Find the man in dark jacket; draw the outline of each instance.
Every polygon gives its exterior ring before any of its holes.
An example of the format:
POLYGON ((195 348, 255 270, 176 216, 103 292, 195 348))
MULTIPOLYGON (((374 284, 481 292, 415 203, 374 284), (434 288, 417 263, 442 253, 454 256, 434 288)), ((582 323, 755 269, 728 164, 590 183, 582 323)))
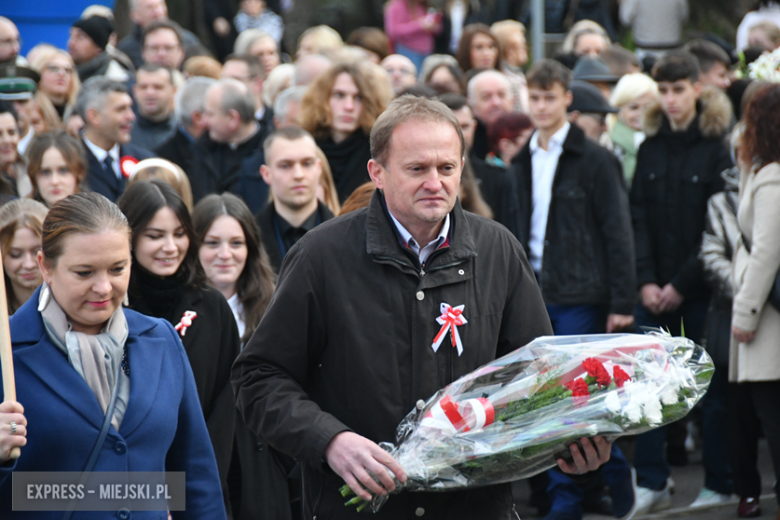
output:
MULTIPOLYGON (((732 117, 729 101, 723 93, 711 88, 703 89, 699 79, 700 70, 696 58, 687 52, 668 53, 657 62, 652 71, 653 78, 659 83, 660 104, 648 110, 644 122, 647 139, 640 147, 630 198, 636 246, 637 283, 641 291, 641 302, 636 311, 637 324, 641 326, 662 327, 677 336, 684 325, 685 336, 696 342, 700 339, 708 306, 709 292, 698 255, 706 219, 708 198, 724 188, 720 172, 731 166, 731 159, 723 141, 732 117)), ((635 463, 638 479, 640 513, 670 507, 668 485, 669 469, 663 450, 667 432, 665 427, 638 436, 635 463)), ((667 456, 684 461, 686 456, 683 444, 670 441, 667 456)))
POLYGON ((193 150, 195 143, 208 129, 204 117, 206 92, 215 82, 213 78, 199 77, 194 77, 187 80, 183 86, 178 90, 175 103, 177 107, 180 123, 172 137, 157 147, 155 151, 159 156, 180 166, 185 172, 189 172, 194 159, 193 150))
MULTIPOLYGON (((375 443, 394 439, 397 425, 420 399, 426 399, 455 379, 551 331, 539 291, 519 242, 500 225, 462 211, 457 196, 465 148, 457 119, 441 103, 421 98, 404 97, 394 100, 376 122, 371 133, 372 159, 367 167, 378 189, 369 207, 323 224, 305 235, 289 252, 282 268, 275 296, 253 337, 234 365, 233 379, 238 407, 250 428, 276 448, 296 458, 303 466, 304 518, 359 519, 361 514, 345 507, 337 488, 345 481, 360 497, 370 497, 362 485, 376 493, 395 489, 387 469, 403 482, 407 478, 395 460, 375 443), (454 306, 463 305, 468 324, 461 328, 462 352, 449 348, 432 349, 432 341, 441 328, 437 322, 442 301, 454 306), (381 485, 370 477, 367 470, 381 480, 381 485)), ((375 518, 405 520, 414 518, 508 520, 513 507, 509 484, 445 493, 404 493, 392 497, 375 518)), ((585 458, 576 447, 575 466, 558 461, 565 470, 581 473, 596 468, 608 458, 609 446, 601 437, 585 444, 585 458)))
POLYGON ((132 100, 124 83, 101 77, 95 77, 83 84, 80 90, 75 109, 85 122, 82 138, 87 158, 87 181, 91 190, 99 193, 115 202, 123 192, 132 167, 136 163, 141 160, 154 157, 153 153, 130 143, 131 133, 135 116, 132 109, 132 100))
MULTIPOLYGON (((144 61, 142 54, 142 33, 147 26, 156 21, 168 20, 168 10, 165 0, 129 0, 130 16, 135 25, 131 34, 120 41, 116 48, 125 53, 132 61, 136 68, 140 67, 144 61)), ((179 27, 183 50, 187 57, 209 54, 192 32, 179 27)))
POLYGON ((317 146, 312 136, 300 127, 292 126, 275 131, 264 141, 264 155, 267 163, 261 166, 261 175, 270 188, 273 198, 256 217, 261 230, 262 241, 274 271, 278 273, 284 258, 289 250, 309 231, 320 224, 334 217, 331 211, 319 201, 316 195, 322 173, 322 165, 317 153, 317 146))
POLYGON ((208 194, 229 191, 243 197, 254 213, 260 210, 267 199, 268 188, 259 175, 260 166, 264 163, 262 147, 263 142, 258 123, 254 118, 254 100, 246 85, 234 79, 222 79, 210 87, 206 94, 204 117, 208 130, 198 141, 195 148, 195 159, 188 173, 192 187, 195 203, 208 194))
POLYGON ((78 76, 82 83, 93 77, 104 76, 114 80, 126 82, 132 78, 131 73, 109 54, 106 49, 111 35, 114 29, 113 22, 104 16, 95 15, 85 19, 80 19, 73 23, 67 44, 68 51, 76 65, 78 76))
POLYGON ((134 144, 149 149, 153 149, 169 139, 176 132, 177 120, 174 110, 174 98, 176 91, 172 70, 161 65, 153 64, 144 64, 138 70, 136 76, 136 82, 131 89, 136 103, 137 109, 136 120, 131 135, 134 144))
MULTIPOLYGON (((521 215, 521 240, 528 253, 556 334, 579 334, 612 332, 632 325, 635 300, 635 286, 633 244, 628 198, 617 159, 605 149, 587 139, 581 129, 567 121, 567 108, 572 103, 571 72, 555 60, 543 60, 536 63, 527 76, 531 117, 537 130, 515 159, 513 167, 517 175, 521 215)), ((545 519, 577 520, 581 518, 585 492, 579 485, 561 473, 550 471, 549 492, 553 509, 545 519)), ((614 515, 621 518, 629 512, 634 502, 630 467, 618 448, 614 445, 611 459, 604 472, 611 491, 614 515)))

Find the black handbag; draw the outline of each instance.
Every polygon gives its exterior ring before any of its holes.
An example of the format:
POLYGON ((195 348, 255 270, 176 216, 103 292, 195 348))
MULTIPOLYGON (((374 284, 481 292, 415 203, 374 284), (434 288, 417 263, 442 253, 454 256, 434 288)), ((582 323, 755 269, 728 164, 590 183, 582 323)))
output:
MULTIPOLYGON (((775 278, 771 289, 767 298, 767 302, 771 304, 776 310, 780 311, 780 271, 778 271, 775 278)), ((740 233, 741 241, 749 253, 751 253, 751 246, 749 241, 740 233)))

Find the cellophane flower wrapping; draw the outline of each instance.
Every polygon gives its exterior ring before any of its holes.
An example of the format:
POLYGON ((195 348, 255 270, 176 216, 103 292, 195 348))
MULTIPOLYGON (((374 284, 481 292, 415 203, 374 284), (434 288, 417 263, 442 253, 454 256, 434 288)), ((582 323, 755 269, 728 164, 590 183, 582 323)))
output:
MULTIPOLYGON (((686 339, 659 332, 645 334, 615 334, 543 337, 457 380, 438 392, 426 402, 419 401, 416 408, 398 426, 396 444, 382 443, 409 476, 404 484, 397 483, 397 491, 444 491, 490 485, 529 477, 554 467, 558 458, 568 456, 568 446, 583 437, 604 436, 611 440, 623 435, 641 433, 683 418, 705 394, 714 370, 712 360, 703 348, 686 339)), ((389 497, 375 496, 370 503, 355 497, 346 504, 377 512, 389 497)), ((354 494, 346 485, 341 491, 346 498, 354 494)))

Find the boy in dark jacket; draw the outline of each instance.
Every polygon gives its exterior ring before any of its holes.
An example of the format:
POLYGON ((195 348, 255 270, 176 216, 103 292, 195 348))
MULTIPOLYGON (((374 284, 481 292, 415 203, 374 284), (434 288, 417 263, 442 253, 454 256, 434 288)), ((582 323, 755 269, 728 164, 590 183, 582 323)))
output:
MULTIPOLYGON (((675 52, 662 57, 653 68, 652 75, 659 85, 659 104, 649 109, 645 117, 646 140, 639 148, 636 171, 630 196, 636 246, 637 280, 641 293, 641 302, 636 311, 637 325, 668 329, 674 335, 679 335, 683 325, 686 337, 699 343, 707 309, 709 294, 698 255, 705 224, 708 198, 724 188, 720 173, 732 165, 723 138, 732 118, 731 107, 725 95, 718 90, 702 86, 699 80, 700 70, 695 57, 689 53, 675 52)), ((663 451, 667 428, 660 428, 638 436, 635 461, 639 486, 637 511, 645 513, 671 507, 668 486, 669 469, 663 451)), ((677 448, 681 459, 685 457, 684 448, 677 448)))
MULTIPOLYGON (((521 241, 528 255, 556 334, 582 334, 616 331, 632 325, 635 294, 633 242, 628 201, 619 164, 610 152, 588 139, 580 128, 567 122, 567 108, 572 103, 571 72, 556 61, 544 60, 534 65, 527 76, 531 117, 537 130, 515 159, 513 167, 518 179, 521 214, 521 241)), ((544 520, 578 520, 582 517, 585 492, 581 486, 562 473, 550 471, 548 490, 553 508, 544 520)), ((618 517, 629 515, 634 502, 631 469, 619 449, 613 445, 611 460, 604 466, 603 474, 610 487, 613 500, 612 512, 618 517)))

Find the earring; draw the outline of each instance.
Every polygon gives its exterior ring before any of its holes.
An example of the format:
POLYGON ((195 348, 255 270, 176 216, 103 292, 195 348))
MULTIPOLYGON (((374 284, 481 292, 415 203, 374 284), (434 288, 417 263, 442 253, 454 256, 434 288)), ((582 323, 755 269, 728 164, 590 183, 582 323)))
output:
POLYGON ((129 297, 127 292, 126 292, 123 299, 123 306, 128 307, 129 307, 129 297))
POLYGON ((40 294, 38 309, 39 312, 43 311, 47 307, 51 297, 51 292, 48 284, 44 284, 43 288, 40 294))

